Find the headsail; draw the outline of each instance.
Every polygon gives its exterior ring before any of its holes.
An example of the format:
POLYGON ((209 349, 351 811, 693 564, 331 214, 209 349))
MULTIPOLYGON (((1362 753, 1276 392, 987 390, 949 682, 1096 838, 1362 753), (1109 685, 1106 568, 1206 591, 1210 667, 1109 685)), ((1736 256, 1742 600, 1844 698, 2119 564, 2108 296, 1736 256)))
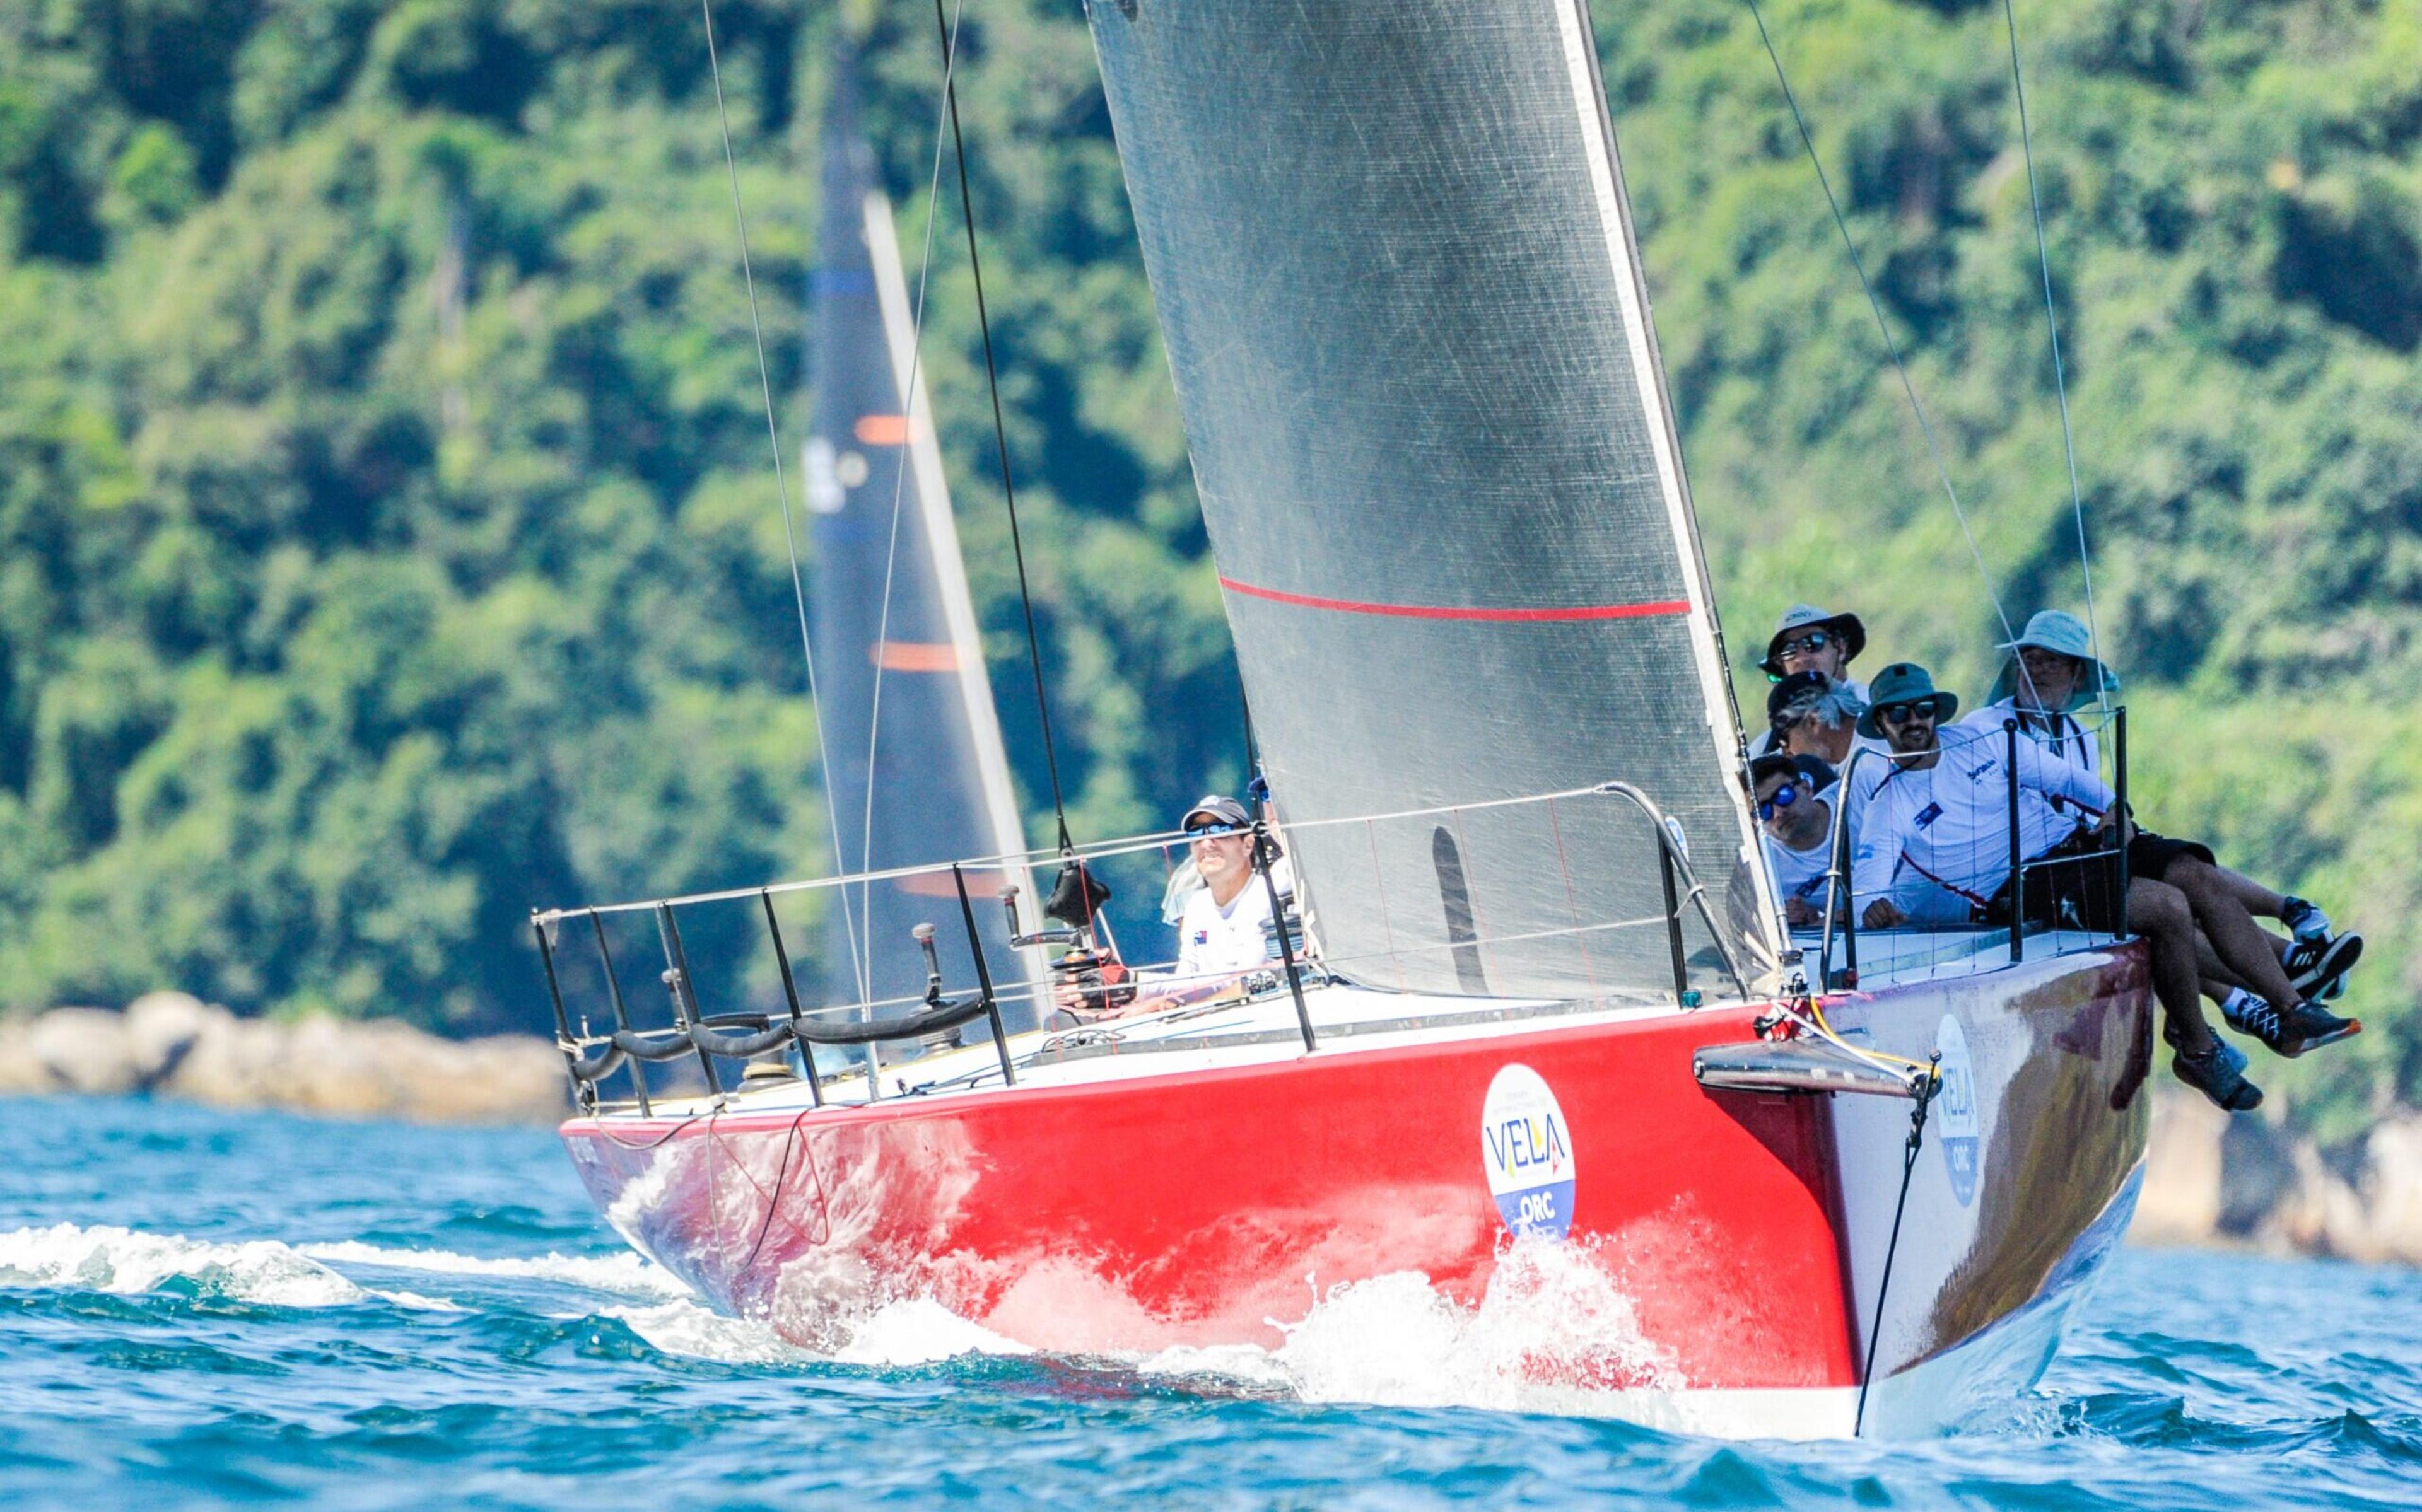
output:
POLYGON ((1262 752, 1332 962, 1372 982, 1446 990, 1577 994, 1671 990, 1658 851, 1639 814, 1603 800, 1474 811, 1456 819, 1325 826, 1339 818, 1630 781, 1678 820, 1729 948, 1747 964, 1773 951, 1773 914, 1754 866, 1754 905, 1726 911, 1720 895, 1754 839, 1734 779, 1738 738, 1582 0, 1092 0, 1092 28, 1262 752))
MULTIPOLYGON (((838 869, 859 871, 1019 852, 1025 846, 921 377, 916 372, 912 298, 903 276, 889 202, 875 185, 871 153, 857 128, 856 78, 842 43, 826 108, 811 369, 815 404, 806 468, 814 556, 815 651, 837 821, 838 869)), ((976 980, 948 874, 851 889, 849 910, 832 909, 825 959, 828 1001, 887 1000, 921 991, 924 976, 908 932, 917 922, 935 922, 950 985, 962 991, 976 980)), ((996 895, 1006 878, 996 870, 967 874, 992 974, 1009 984, 1030 976, 1030 963, 1014 958, 996 895)))

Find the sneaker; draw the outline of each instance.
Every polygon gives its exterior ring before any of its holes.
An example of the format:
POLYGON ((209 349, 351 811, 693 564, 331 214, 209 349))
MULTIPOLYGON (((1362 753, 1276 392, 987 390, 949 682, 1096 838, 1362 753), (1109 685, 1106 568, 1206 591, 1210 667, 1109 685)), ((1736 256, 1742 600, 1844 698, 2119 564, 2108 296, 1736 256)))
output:
POLYGON ((2282 1058, 2295 1058, 2311 1050, 2361 1033, 2361 1021, 2338 1017, 2308 1002, 2299 1002, 2285 1011, 2253 994, 2234 994, 2223 1006, 2224 1019, 2230 1028, 2256 1037, 2282 1058))
POLYGON ((2360 1020, 2340 1017, 2308 1001, 2295 1005, 2285 1014, 2286 1027, 2294 1048, 2283 1052, 2294 1056, 2351 1037, 2362 1032, 2360 1020))
MULTIPOLYGON (((2214 1036, 2215 1043, 2219 1046, 2222 1058, 2230 1070, 2241 1076, 2248 1067, 2248 1059, 2242 1051, 2220 1037, 2214 1036)), ((2165 1016, 2162 1024, 2162 1036, 2165 1043, 2175 1050, 2178 1048, 2181 1041, 2176 1024, 2165 1016)))
POLYGON ((2363 950, 2363 936, 2351 931, 2330 939, 2297 939, 2281 962, 2296 990, 2309 1000, 2335 994, 2334 990, 2342 990, 2343 976, 2359 960, 2363 950))
POLYGON ((2330 934, 2329 921, 2320 909, 2307 900, 2293 896, 2284 898, 2279 921, 2287 925, 2300 941, 2320 941, 2330 934))
POLYGON ((2258 1107, 2263 1099, 2262 1092, 2229 1064, 2226 1046, 2215 1037, 2213 1045, 2201 1055, 2193 1055, 2180 1049, 2174 1057, 2173 1069, 2179 1080, 2202 1092, 2215 1105, 2229 1113, 2247 1113, 2258 1107))

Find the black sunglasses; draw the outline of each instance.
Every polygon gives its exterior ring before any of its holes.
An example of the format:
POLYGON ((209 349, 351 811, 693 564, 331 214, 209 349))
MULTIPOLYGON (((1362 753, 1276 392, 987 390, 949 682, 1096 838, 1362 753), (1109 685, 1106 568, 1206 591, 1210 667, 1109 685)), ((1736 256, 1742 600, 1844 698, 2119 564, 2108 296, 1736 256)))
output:
POLYGON ((1800 651, 1819 652, 1832 643, 1833 638, 1828 631, 1817 630, 1783 642, 1776 653, 1778 657, 1800 651))
POLYGON ((1897 725, 1919 722, 1933 724, 1938 718, 1937 708, 1931 700, 1922 702, 1895 704, 1878 708, 1875 712, 1879 723, 1897 725))

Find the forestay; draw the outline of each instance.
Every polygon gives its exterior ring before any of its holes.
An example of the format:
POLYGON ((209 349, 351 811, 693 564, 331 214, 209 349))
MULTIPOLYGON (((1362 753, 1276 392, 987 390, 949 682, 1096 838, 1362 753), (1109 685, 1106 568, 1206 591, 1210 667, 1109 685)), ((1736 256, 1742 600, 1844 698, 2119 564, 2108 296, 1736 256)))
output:
POLYGON ((1751 969, 1773 958, 1773 915, 1756 867, 1731 908, 1722 895, 1754 837, 1734 779, 1739 746, 1585 13, 1579 0, 1092 0, 1091 25, 1262 752, 1331 962, 1373 983, 1448 991, 1643 994, 1672 990, 1656 841, 1636 810, 1615 802, 1516 805, 1442 820, 1305 826, 1306 822, 1630 781, 1678 820, 1729 948, 1751 969))

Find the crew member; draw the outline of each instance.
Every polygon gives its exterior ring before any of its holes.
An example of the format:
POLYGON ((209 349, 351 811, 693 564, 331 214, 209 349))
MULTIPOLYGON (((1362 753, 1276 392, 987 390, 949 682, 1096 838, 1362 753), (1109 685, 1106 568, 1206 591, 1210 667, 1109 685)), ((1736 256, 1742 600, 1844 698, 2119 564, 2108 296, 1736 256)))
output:
POLYGON ((2147 938, 2155 990, 2175 1035, 2174 1073, 2228 1112, 2251 1111, 2262 1099, 2201 1015, 2194 912, 2178 889, 2151 879, 2131 878, 2122 894, 2117 851, 2127 827, 2113 792, 2094 772, 2052 756, 2029 740, 2015 747, 1969 728, 1956 732, 1967 738, 1946 747, 1941 728, 1958 709, 1957 696, 1935 689, 1925 668, 1895 662, 1879 674, 1862 733, 1882 735, 1893 756, 1873 783, 1862 783, 1850 814, 1858 828, 1852 883, 1865 927, 1892 928, 1907 917, 1891 895, 1895 881, 1912 871, 1971 904, 1979 923, 2000 909, 2049 913, 2066 903, 2086 927, 2115 932, 2131 928, 2147 938), (2016 783, 2020 854, 2029 861, 2025 887, 2011 898, 2010 794, 2016 783), (2092 821, 2102 835, 2093 855, 2068 855, 2081 818, 2092 821))

